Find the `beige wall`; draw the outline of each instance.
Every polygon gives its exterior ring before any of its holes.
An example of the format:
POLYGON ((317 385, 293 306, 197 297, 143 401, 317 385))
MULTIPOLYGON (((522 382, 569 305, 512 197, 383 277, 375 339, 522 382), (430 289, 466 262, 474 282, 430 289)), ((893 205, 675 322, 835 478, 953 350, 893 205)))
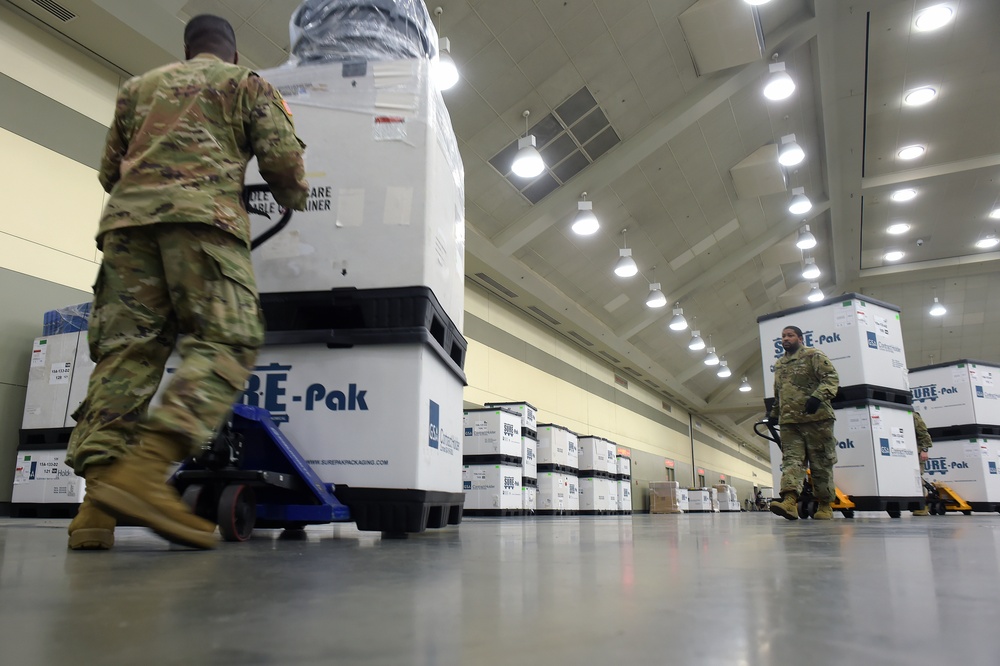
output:
MULTIPOLYGON (((90 290, 99 260, 93 238, 105 197, 94 169, 0 127, 0 178, 5 194, 5 215, 0 218, 0 267, 77 289, 90 290)), ((110 123, 120 79, 117 74, 84 57, 70 47, 6 9, 0 8, 0 72, 71 110, 105 125, 110 123)))
MULTIPOLYGON (((689 421, 689 412, 673 403, 669 412, 661 406, 665 399, 633 380, 626 389, 616 384, 614 368, 474 283, 467 281, 465 308, 468 315, 479 319, 585 374, 589 381, 599 382, 604 390, 593 391, 550 374, 467 333, 468 347, 465 369, 469 384, 464 393, 465 402, 479 404, 487 402, 526 401, 538 407, 538 423, 553 422, 580 433, 599 435, 635 450, 674 460, 682 471, 676 478, 684 486, 691 485, 692 446, 689 435, 663 424, 663 418, 673 419, 686 428, 689 421), (655 419, 628 408, 625 395, 654 409, 662 418, 655 419), (594 392, 611 394, 610 398, 597 396, 594 392)), ((741 499, 747 495, 745 490, 764 477, 767 465, 732 440, 695 418, 696 433, 711 438, 715 446, 696 440, 694 466, 705 469, 707 484, 718 483, 720 474, 739 482, 741 499), (759 462, 754 466, 736 456, 743 454, 759 462)), ((644 480, 665 480, 665 472, 648 456, 642 456, 646 464, 641 474, 644 480)))

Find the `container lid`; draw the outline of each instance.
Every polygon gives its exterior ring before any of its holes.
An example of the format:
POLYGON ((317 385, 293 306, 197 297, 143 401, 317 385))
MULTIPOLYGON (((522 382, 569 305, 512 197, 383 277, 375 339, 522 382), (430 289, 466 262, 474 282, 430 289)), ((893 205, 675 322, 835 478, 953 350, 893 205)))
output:
POLYGON ((578 435, 578 439, 593 439, 603 441, 610 444, 617 446, 615 442, 599 436, 591 435, 578 435))
POLYGON ((967 359, 960 359, 952 361, 934 364, 909 369, 910 373, 926 370, 963 365, 982 365, 990 367, 1000 368, 1000 362, 990 362, 967 359))
POLYGON ((898 312, 902 311, 898 306, 874 299, 862 294, 852 292, 828 298, 818 302, 795 307, 777 312, 760 316, 756 319, 758 323, 783 317, 787 315, 819 308, 829 305, 842 302, 849 300, 858 300, 883 307, 898 312))
POLYGON ((497 406, 493 407, 467 409, 463 410, 463 413, 478 413, 491 412, 489 413, 504 412, 520 419, 520 414, 508 408, 497 406))
POLYGON ((523 402, 494 402, 484 403, 486 407, 493 406, 519 406, 524 405, 533 409, 537 410, 537 408, 529 403, 521 401, 523 402))
POLYGON ((537 431, 540 432, 542 428, 552 428, 565 431, 575 436, 579 437, 580 435, 565 427, 560 425, 549 423, 543 423, 541 424, 537 424, 537 431))

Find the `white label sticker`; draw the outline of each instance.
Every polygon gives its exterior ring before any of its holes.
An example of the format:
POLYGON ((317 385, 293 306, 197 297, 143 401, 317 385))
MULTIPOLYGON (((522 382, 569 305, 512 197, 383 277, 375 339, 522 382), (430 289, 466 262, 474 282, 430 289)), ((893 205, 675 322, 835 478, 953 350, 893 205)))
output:
POLYGON ((72 362, 54 363, 50 370, 49 385, 69 384, 72 372, 72 362))
POLYGON ((383 224, 394 226, 406 226, 411 224, 411 213, 413 193, 413 189, 409 187, 393 186, 386 187, 385 206, 383 216, 383 224))
POLYGON ((47 348, 46 340, 40 340, 38 344, 34 345, 32 351, 30 367, 32 368, 39 367, 44 367, 45 363, 47 348))
POLYGON ((362 225, 364 218, 365 190, 361 188, 340 188, 338 191, 337 214, 337 219, 336 223, 338 227, 358 227, 362 225))
POLYGON ((876 328, 878 332, 885 336, 889 336, 889 330, 888 321, 886 318, 875 315, 874 317, 876 328))

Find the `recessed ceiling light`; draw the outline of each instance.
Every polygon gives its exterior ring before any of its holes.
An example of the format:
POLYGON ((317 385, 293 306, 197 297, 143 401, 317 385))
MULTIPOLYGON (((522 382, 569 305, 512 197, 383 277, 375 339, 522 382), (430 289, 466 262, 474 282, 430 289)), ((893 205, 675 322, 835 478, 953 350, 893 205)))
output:
POLYGON ((987 249, 995 247, 1000 243, 1000 239, 995 236, 988 236, 979 240, 975 244, 976 247, 982 249, 987 249))
POLYGON ((937 94, 936 89, 932 87, 923 87, 908 91, 904 94, 903 99, 904 104, 911 106, 918 106, 926 104, 935 98, 937 94))
POLYGON ((896 250, 886 252, 883 256, 884 261, 894 262, 902 259, 905 255, 903 251, 896 250))
POLYGON ((894 223, 887 228, 887 233, 891 234, 896 235, 902 234, 908 231, 911 227, 908 223, 894 223))
POLYGON ((926 149, 923 145, 912 145, 900 149, 897 153, 897 158, 904 160, 912 160, 921 156, 925 153, 926 149))
POLYGON ((1000 219, 1000 208, 995 208, 989 213, 989 217, 992 219, 1000 219))
POLYGON ((752 5, 761 5, 766 4, 772 0, 744 0, 747 4, 752 5))
POLYGON ((944 4, 940 4, 928 8, 918 13, 914 22, 915 28, 919 31, 931 31, 942 27, 951 21, 954 13, 952 8, 944 4))
POLYGON ((917 196, 917 189, 901 189, 903 190, 898 190, 892 193, 890 198, 894 201, 899 202, 905 202, 911 200, 917 196))

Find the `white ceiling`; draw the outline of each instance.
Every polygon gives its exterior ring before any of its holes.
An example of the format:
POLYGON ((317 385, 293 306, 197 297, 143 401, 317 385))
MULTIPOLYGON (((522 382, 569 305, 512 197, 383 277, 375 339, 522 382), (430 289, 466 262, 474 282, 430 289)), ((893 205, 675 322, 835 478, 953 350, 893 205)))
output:
MULTIPOLYGON (((1000 54, 992 34, 1000 23, 1000 3, 993 0, 775 0, 758 8, 764 43, 763 58, 700 76, 678 18, 695 0, 441 0, 440 33, 450 39, 462 81, 445 94, 465 164, 468 235, 467 275, 496 292, 478 273, 516 293, 507 300, 618 367, 749 442, 748 419, 760 413, 762 394, 756 316, 801 304, 809 287, 800 279, 801 254, 793 242, 802 218, 786 213, 791 187, 803 186, 816 207, 806 216, 820 243, 815 252, 826 294, 857 290, 902 306, 906 352, 911 366, 963 357, 1000 360, 1000 336, 993 335, 1000 312, 999 253, 976 250, 972 243, 1000 225, 985 216, 998 203, 1000 167, 1000 54), (523 109, 537 122, 586 85, 622 141, 534 205, 488 162, 523 132, 523 109), (740 200, 728 171, 751 153, 794 132, 808 159, 787 173, 788 192, 740 200), (650 282, 657 281, 733 367, 733 377, 722 381, 685 347, 690 334, 666 330, 671 308, 651 312, 643 303, 650 282), (794 96, 771 103, 761 95, 770 56, 777 52, 796 82, 794 96), (941 31, 920 34, 912 29, 915 11, 943 1, 955 10, 955 20, 941 31), (603 226, 595 236, 579 238, 567 229, 582 191, 586 191, 603 226), (612 274, 624 228, 641 274, 625 282, 612 274), (924 84, 938 87, 938 98, 924 107, 902 107, 902 92, 924 84), (914 162, 899 162, 894 152, 911 142, 925 144, 929 152, 914 162), (902 187, 917 187, 920 196, 907 203, 889 202, 888 194, 902 187), (925 314, 934 294, 947 304, 950 314, 939 320, 925 314), (914 228, 902 237, 889 237, 884 227, 905 220, 914 228), (896 246, 907 253, 902 261, 887 266, 880 256, 896 246), (733 393, 744 373, 755 386, 750 394, 733 393)), ((299 0, 154 0, 137 13, 130 0, 59 0, 80 18, 62 25, 28 0, 9 0, 128 73, 135 73, 177 55, 183 20, 202 11, 219 14, 234 23, 243 62, 262 69, 283 63, 288 49, 288 19, 299 0)), ((710 0, 735 12, 747 12, 742 0, 710 0)))

